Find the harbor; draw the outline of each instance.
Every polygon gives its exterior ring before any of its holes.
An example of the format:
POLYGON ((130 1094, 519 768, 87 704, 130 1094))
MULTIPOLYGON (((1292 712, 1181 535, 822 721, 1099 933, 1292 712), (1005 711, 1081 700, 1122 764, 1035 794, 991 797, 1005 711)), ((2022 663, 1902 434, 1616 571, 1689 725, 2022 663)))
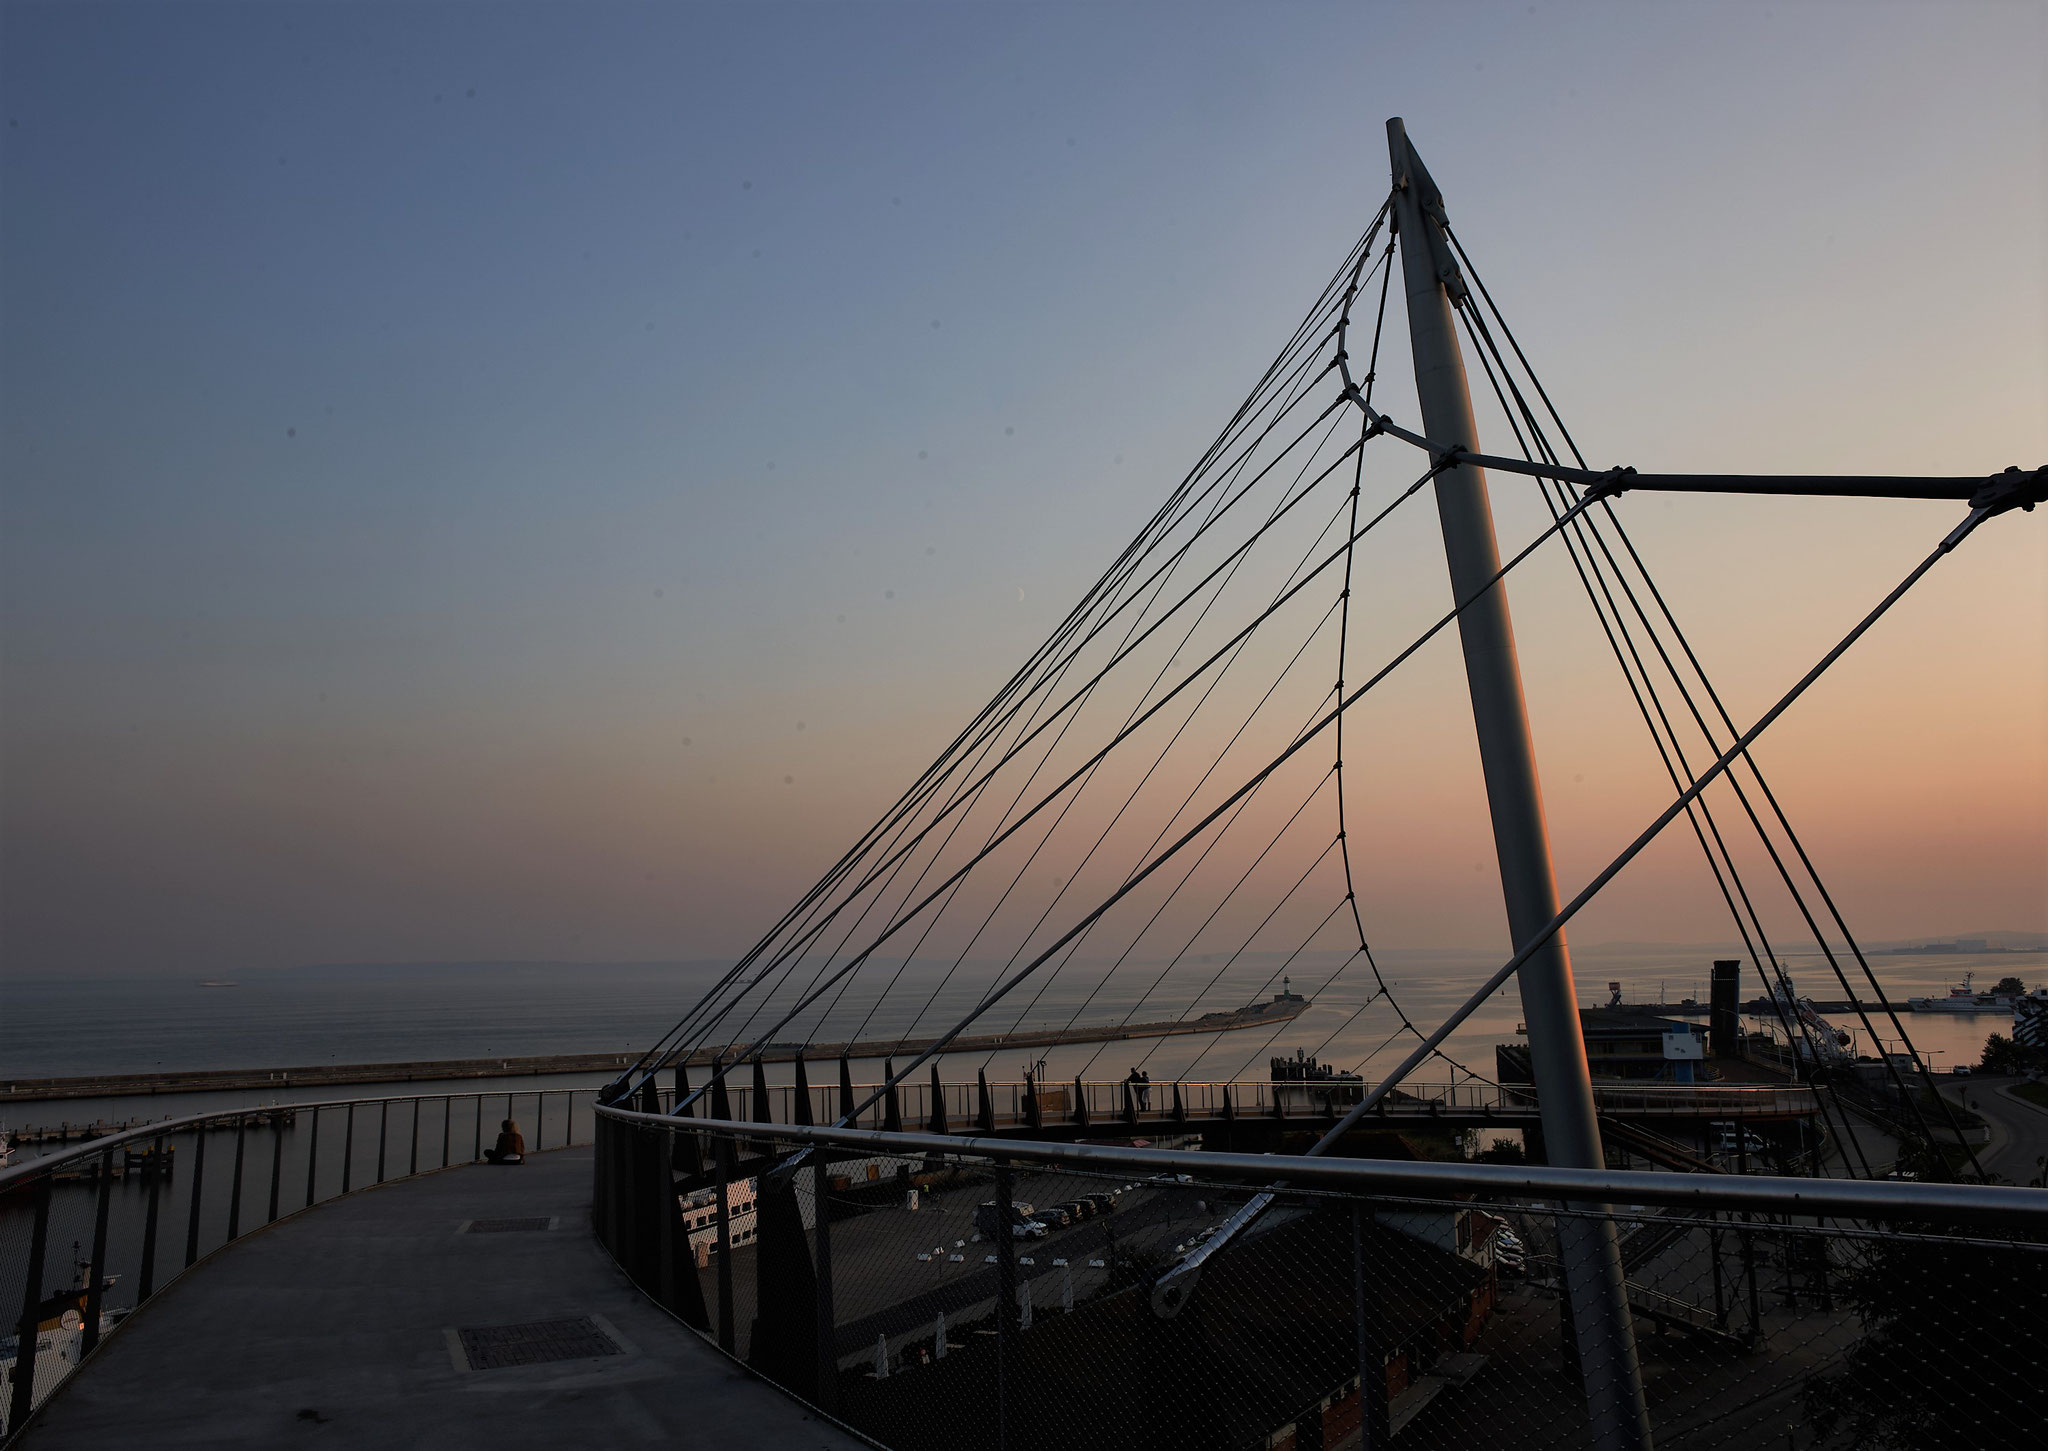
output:
POLYGON ((2038 18, 2026 7, 1213 6, 405 7, 113 5, 9 10, 5 331, 7 783, 0 808, 0 1451, 719 1447, 729 1451, 2037 1451, 2048 1335, 2048 667, 2048 412, 2038 18))

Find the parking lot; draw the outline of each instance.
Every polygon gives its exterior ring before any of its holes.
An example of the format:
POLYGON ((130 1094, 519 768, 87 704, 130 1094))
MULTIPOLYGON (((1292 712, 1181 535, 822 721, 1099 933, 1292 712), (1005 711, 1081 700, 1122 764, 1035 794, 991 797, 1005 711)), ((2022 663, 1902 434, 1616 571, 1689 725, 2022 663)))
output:
MULTIPOLYGON (((847 1366, 873 1358, 879 1338, 894 1343, 932 1338, 939 1314, 947 1316, 949 1340, 958 1343, 953 1329, 991 1316, 997 1289, 996 1243, 975 1231, 975 1206, 995 1198, 993 1180, 983 1179, 935 1192, 921 1190, 915 1211, 898 1204, 832 1222, 834 1304, 839 1358, 847 1366)), ((1108 1190, 1117 1193, 1115 1210, 1015 1242, 1020 1305, 1028 1303, 1035 1318, 1102 1294, 1120 1263, 1162 1264, 1199 1232, 1226 1219, 1244 1198, 1218 1201, 1210 1188, 1141 1181, 1018 1172, 1012 1198, 1037 1208, 1108 1190)), ((743 1356, 754 1312, 756 1245, 733 1250, 736 1339, 743 1356)), ((702 1272, 707 1302, 716 1308, 715 1269, 702 1272)))

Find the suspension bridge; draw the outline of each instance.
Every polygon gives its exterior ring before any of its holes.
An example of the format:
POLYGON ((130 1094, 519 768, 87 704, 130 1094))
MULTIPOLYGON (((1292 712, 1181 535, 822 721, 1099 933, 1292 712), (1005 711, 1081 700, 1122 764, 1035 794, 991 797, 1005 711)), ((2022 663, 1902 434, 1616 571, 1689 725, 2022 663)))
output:
MULTIPOLYGON (((2048 1217, 2037 1191, 1991 1184, 1752 746, 1947 557, 2048 498, 2048 467, 1971 478, 1685 474, 1589 464, 1399 120, 1388 122, 1391 187, 1236 410, 1072 609, 935 758, 689 1010, 596 1094, 532 1092, 529 1145, 502 1090, 301 1105, 263 1126, 239 1109, 131 1129, 0 1174, 8 1238, 26 1247, 5 1434, 126 1445, 133 1427, 96 1406, 205 1418, 223 1397, 189 1347, 226 1369, 297 1343, 320 1272, 369 1254, 404 1303, 351 1302, 355 1333, 320 1356, 352 1387, 379 1386, 373 1425, 448 1426, 452 1385, 557 1361, 558 1379, 521 1380, 490 1435, 569 1438, 658 1381, 606 1438, 701 1426, 709 1397, 735 1407, 736 1444, 822 1435, 831 1420, 898 1451, 983 1446, 1327 1448, 1778 1445, 2031 1445, 2039 1426, 2026 1367, 2048 1319, 2048 1217), (1761 714, 1739 721, 1626 524, 1643 492, 1950 501, 1962 516, 1761 714), (1401 844, 1376 822, 1389 785, 1372 715, 1434 643, 1459 645, 1510 935, 1499 960, 1450 1011, 1429 1010, 1374 942, 1401 844), (1559 890, 1508 601, 1516 572, 1562 553, 1671 794, 1596 874, 1559 890), (1566 927, 1667 829, 1689 838, 1743 955, 1716 966, 1713 1027, 1580 1011, 1566 927), (131 1252, 135 1304, 248 1232, 395 1178, 396 1188, 289 1224, 229 1265, 270 1266, 207 1298, 218 1269, 117 1337, 99 1396, 51 1397, 117 1322, 104 1297, 131 1252), (1905 1051, 1857 1063, 1785 969, 1791 941, 1820 944, 1831 1010, 1905 1051), (584 1164, 601 1274, 554 1245, 508 1276, 493 1247, 581 1217, 584 1164), (677 1319, 808 1406, 759 1399, 661 1340, 677 1319), (1454 1035, 1512 984, 1527 1041, 1476 1065, 1454 1035), (1474 1163, 1412 1147, 1486 1126, 1522 1132, 1530 1163, 1474 1163), (1415 597, 1395 565, 1427 532, 1428 496, 1448 567, 1448 607, 1415 597), (1503 542, 1488 491, 1496 481, 1534 496, 1548 522, 1503 542), (144 1147, 183 1178, 152 1174, 116 1214, 112 1154, 144 1147), (70 1290, 47 1269, 67 1216, 91 1250, 70 1290), (1396 417, 1381 386, 1405 333, 1417 416, 1396 417), (1769 1043, 1734 1035, 1741 974, 1777 1024, 1769 1043), (436 1170, 547 1154, 532 1178, 436 1170), (1623 1061, 1687 1064, 1687 1075, 1617 1076, 1623 1061), (1474 392, 1499 415, 1493 449, 1481 450, 1474 392), (420 1350, 422 1296, 440 1319, 420 1350)), ((463 1393, 453 1435, 475 1434, 488 1397, 463 1393)))
MULTIPOLYGON (((2048 498, 2048 469, 1967 478, 1687 474, 1591 466, 1451 220, 1444 197, 1398 120, 1388 123, 1392 189, 1237 410, 1099 579, 938 757, 607 1094, 614 1103, 728 1121, 746 1074, 754 1121, 774 1117, 762 1064, 773 1047, 863 1039, 881 1021, 908 1046, 873 1083, 813 1093, 799 1048, 782 1121, 1022 1137, 1196 1115, 1236 1118, 1255 1101, 1245 1075, 1288 1029, 1261 1033, 1228 1073, 1198 1071, 1241 1055, 1224 1034, 1156 1085, 1141 1062, 1121 1087, 1087 1081, 1100 1049, 1059 1085, 1037 1072, 994 1093, 985 1039, 1057 1017, 1115 1028, 1098 1004, 1191 1020, 1248 961, 1308 980, 1311 1002, 1339 986, 1364 988, 1359 1007, 1296 1045, 1315 1057, 1372 1024, 1354 1092, 1301 1096, 1301 1115, 1323 1120, 1298 1153, 1335 1154, 1367 1119, 1429 1104, 1400 1089, 1425 1063, 1494 1095, 1493 1113, 1531 1111, 1551 1166, 1605 1169, 1602 1129, 1622 1116, 1591 1079, 1565 928, 1645 847, 1682 818, 1758 986, 1797 1052, 1792 1090, 1835 1147, 1822 1172, 1866 1177, 1887 1167, 1828 1078, 1840 1054, 1793 1005, 1779 945, 1793 933, 1819 943, 1838 993, 1864 1029, 1907 1044, 1879 1068, 1911 1133, 1962 1135, 1752 746, 1895 605, 1985 524, 2048 498), (1964 511, 1918 564, 1758 717, 1739 724, 1626 526, 1629 498, 1644 492, 1951 500, 1964 511), (1429 1024, 1405 1010, 1373 950, 1373 770, 1366 710, 1426 646, 1454 633, 1462 650, 1513 951, 1458 1009, 1429 1024), (1543 550, 1564 551, 1672 792, 1670 803, 1567 900, 1556 886, 1509 608, 1510 577, 1543 550), (1511 981, 1521 993, 1533 1082, 1518 1089, 1448 1055, 1445 1041, 1474 1010, 1511 981), (1453 599, 1440 614, 1390 596, 1378 546, 1433 496, 1453 599), (1396 420, 1375 393, 1398 348, 1387 306, 1399 280, 1420 417, 1396 420), (1537 494, 1551 522, 1503 548, 1487 491, 1500 478, 1537 494), (1512 450, 1480 449, 1473 392, 1496 405, 1512 450)), ((1566 1221, 1567 1303, 1594 1421, 1616 1447, 1650 1442, 1624 1273, 1611 1224, 1566 1221)), ((1173 1316, 1276 1201, 1262 1193, 1153 1286, 1155 1312, 1173 1316)), ((1748 1086, 1689 1088, 1693 1116, 1729 1119, 1748 1086)), ((1255 1092, 1267 1116, 1287 1115, 1275 1083, 1255 1092)))

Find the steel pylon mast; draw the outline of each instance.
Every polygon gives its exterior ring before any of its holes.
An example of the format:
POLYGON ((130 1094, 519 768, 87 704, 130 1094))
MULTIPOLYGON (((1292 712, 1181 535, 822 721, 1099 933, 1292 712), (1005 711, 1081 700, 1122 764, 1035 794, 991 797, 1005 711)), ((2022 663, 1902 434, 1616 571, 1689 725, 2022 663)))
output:
MULTIPOLYGON (((1542 932, 1558 912, 1559 903, 1504 580, 1487 587, 1501 569, 1484 470, 1462 459, 1439 472, 1434 484, 1454 599, 1477 595, 1458 622, 1509 925, 1517 949, 1542 932)), ((1423 430, 1430 439, 1477 452, 1478 440, 1452 309, 1466 294, 1443 224, 1442 198, 1396 117, 1387 124, 1409 329, 1423 430)), ((1597 1445, 1619 1451, 1650 1447, 1651 1438, 1618 1243, 1610 1217, 1559 1220, 1560 1246, 1574 1334, 1597 1445)), ((1546 1154, 1552 1165, 1596 1169, 1605 1167, 1565 935, 1559 930, 1517 972, 1546 1154)))

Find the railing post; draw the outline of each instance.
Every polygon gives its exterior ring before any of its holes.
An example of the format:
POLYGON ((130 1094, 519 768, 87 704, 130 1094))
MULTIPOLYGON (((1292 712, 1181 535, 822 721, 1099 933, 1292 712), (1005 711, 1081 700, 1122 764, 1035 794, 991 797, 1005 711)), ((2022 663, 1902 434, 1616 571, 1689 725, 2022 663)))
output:
POLYGON ((482 1156, 481 1142, 482 1130, 482 1093, 474 1095, 475 1111, 475 1138, 471 1163, 481 1160, 482 1156))
POLYGON ((312 1111, 310 1128, 305 1200, 304 1207, 310 1207, 314 1203, 317 1189, 318 1144, 320 1121, 320 1110, 316 1107, 312 1111))
POLYGON ((1716 1327, 1725 1331, 1727 1319, 1724 1278, 1721 1260, 1722 1252, 1722 1235, 1718 1220, 1718 1211, 1710 1209, 1707 1213, 1709 1253, 1712 1277, 1713 1302, 1716 1327))
POLYGON ((817 1351, 816 1404, 829 1415, 838 1413, 838 1378, 829 1205, 831 1150, 821 1145, 813 1151, 814 1195, 814 1265, 816 1288, 816 1343, 817 1351))
POLYGON ((1743 1228, 1738 1231, 1739 1244, 1747 1286, 1747 1305, 1749 1320, 1748 1339, 1752 1350, 1761 1349, 1764 1343, 1764 1334, 1761 1322, 1760 1299, 1753 1232, 1748 1228, 1750 1215, 1745 1211, 1741 1217, 1743 1228))
POLYGON ((45 1173, 35 1186, 31 1244, 18 1329, 17 1354, 13 1365, 9 1423, 10 1427, 19 1428, 32 1411, 36 1356, 34 1351, 41 1308, 52 1177, 45 1173))
POLYGON ((239 1115, 236 1121, 235 1157, 231 1174, 231 1187, 227 1234, 227 1240, 231 1241, 239 1237, 240 1217, 246 1145, 247 1115, 239 1115))
POLYGON ((733 1325, 734 1303, 731 1260, 730 1205, 729 1189, 732 1166, 732 1141, 721 1134, 716 1140, 717 1167, 716 1190, 718 1268, 717 1287, 719 1309, 718 1340, 720 1348, 730 1355, 736 1353, 736 1338, 733 1325))
POLYGON ((137 1306, 152 1296, 159 1221, 160 1192, 163 1180, 168 1176, 168 1157, 164 1139, 159 1135, 153 1142, 150 1155, 149 1186, 146 1209, 142 1258, 138 1279, 137 1306))
POLYGON ((285 1117, 281 1112, 273 1115, 273 1154, 267 1208, 266 1224, 274 1223, 278 1217, 280 1204, 282 1153, 284 1139, 285 1117))
POLYGON ((348 1105, 345 1118, 345 1128, 342 1173, 340 1192, 345 1195, 350 1191, 352 1180, 352 1159, 353 1125, 355 1114, 355 1104, 352 1100, 348 1105))
MULTIPOLYGON (((671 1165, 672 1170, 694 1177, 703 1173, 703 1146, 700 1137, 692 1132, 678 1132, 673 1139, 674 1150, 671 1165)), ((672 1115, 685 1119, 696 1116, 694 1108, 684 1104, 689 1092, 686 1066, 679 1061, 674 1070, 674 1106, 671 1110, 672 1115)))
POLYGON ((445 1168, 450 1166, 452 1115, 452 1094, 443 1097, 443 1131, 441 1151, 441 1166, 445 1168))
POLYGON ((611 1125, 600 1116, 594 1127, 592 1222, 599 1238, 608 1251, 616 1255, 616 1237, 612 1182, 614 1176, 611 1125))
POLYGON ((1015 1371, 1015 1337, 1017 1333, 1017 1314, 1015 1240, 1010 1218, 1014 1199, 1012 1174, 1009 1161, 999 1159, 995 1163, 998 1287, 996 1302, 997 1333, 996 1350, 996 1451, 1007 1451, 1009 1382, 1015 1371))
POLYGON ((88 1355, 98 1344, 102 1297, 106 1280, 105 1263, 113 1162, 113 1150, 103 1152, 99 1167, 93 1239, 82 1335, 82 1351, 88 1355))
MULTIPOLYGON (((641 1218, 637 1129, 631 1125, 615 1122, 611 1125, 613 1173, 612 1177, 614 1242, 613 1253, 630 1278, 639 1281, 638 1253, 641 1218)), ((620 1105, 630 1107, 630 1097, 618 1101, 620 1105)))
POLYGON ((376 1167, 376 1184, 380 1185, 386 1180, 386 1152, 388 1137, 388 1117, 389 1099, 379 1101, 380 1115, 376 1167))
POLYGON ((1817 1295, 1819 1307, 1824 1313, 1832 1313, 1835 1309, 1830 1260, 1831 1243, 1825 1236, 1826 1225, 1823 1217, 1815 1216, 1815 1222, 1817 1233, 1813 1258, 1815 1272, 1818 1276, 1818 1286, 1817 1295))
POLYGON ((411 1139, 408 1176, 418 1174, 419 1124, 421 1101, 416 1096, 412 1103, 411 1139))
POLYGON ((662 1305, 690 1324, 687 1308, 692 1298, 701 1305, 701 1295, 687 1298, 683 1296, 683 1265, 688 1253, 687 1234, 683 1229, 674 1189, 671 1134, 670 1130, 649 1131, 647 1154, 655 1238, 655 1283, 651 1292, 662 1305))
POLYGON ((1380 1352, 1373 1331, 1377 1317, 1365 1269, 1365 1208, 1356 1197, 1351 1202, 1352 1262, 1355 1335, 1359 1385, 1360 1436, 1359 1451, 1374 1451, 1390 1443, 1384 1352, 1380 1352))
POLYGON ((199 1125, 195 1131, 194 1160, 184 1264, 188 1268, 196 1261, 198 1254, 206 1131, 205 1125, 199 1125))

